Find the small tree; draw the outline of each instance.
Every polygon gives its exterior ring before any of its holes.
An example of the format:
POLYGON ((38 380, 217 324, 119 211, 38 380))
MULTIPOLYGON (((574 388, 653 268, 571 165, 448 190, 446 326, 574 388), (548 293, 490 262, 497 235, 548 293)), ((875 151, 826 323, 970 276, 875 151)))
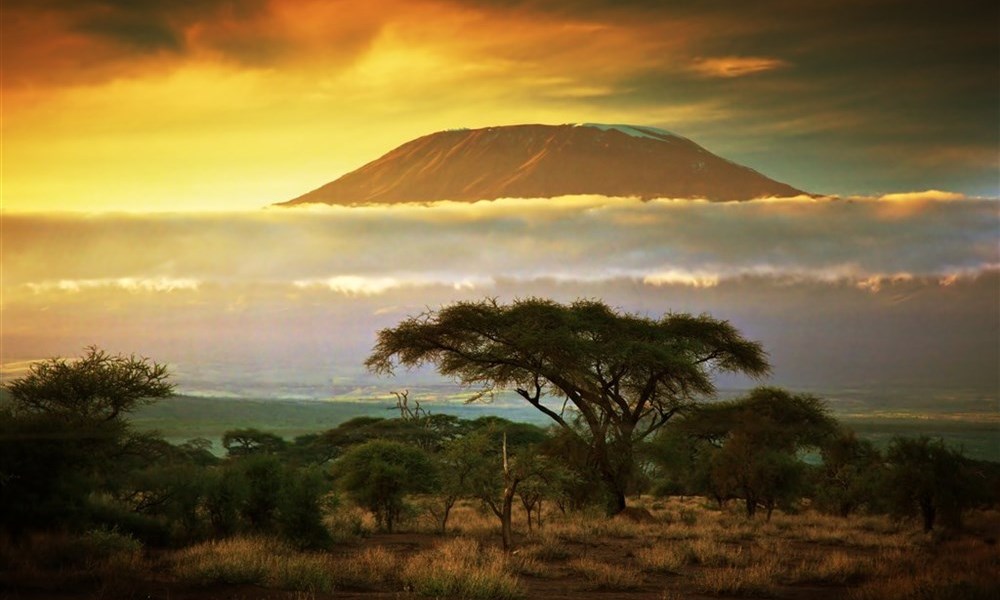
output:
POLYGON ((917 438, 895 437, 886 451, 887 469, 884 485, 891 512, 901 518, 917 514, 921 515, 924 532, 931 531, 939 519, 947 526, 960 527, 962 513, 973 495, 968 464, 961 452, 947 447, 941 439, 933 440, 925 435, 917 438))
POLYGON ((506 432, 489 426, 469 434, 460 441, 467 471, 466 480, 471 496, 481 501, 500 521, 503 547, 506 552, 513 547, 513 533, 512 514, 513 504, 521 485, 537 479, 551 467, 547 458, 538 454, 533 446, 523 445, 517 447, 509 445, 506 432))
POLYGON ((322 472, 315 467, 298 470, 286 480, 286 486, 278 507, 278 521, 282 534, 288 539, 303 548, 327 546, 331 539, 329 533, 323 523, 323 500, 330 487, 322 472))
POLYGON ((861 508, 875 511, 880 503, 878 486, 880 481, 884 476, 884 463, 882 455, 870 441, 859 439, 853 431, 841 430, 821 448, 822 464, 817 472, 816 497, 818 508, 845 517, 861 508))
POLYGON ((228 464, 210 470, 206 483, 204 506, 214 533, 219 536, 226 536, 235 534, 242 526, 241 511, 249 492, 246 479, 236 465, 228 464))
POLYGON ((335 465, 335 470, 343 488, 356 503, 372 512, 378 524, 391 533, 394 529, 405 506, 406 494, 430 492, 437 486, 437 476, 434 466, 427 454, 418 448, 394 441, 373 440, 350 449, 335 465))
POLYGON ((263 454, 267 455, 280 453, 288 447, 288 442, 276 434, 259 430, 255 428, 247 428, 225 431, 222 440, 223 447, 227 450, 228 457, 239 457, 257 454, 263 454))
POLYGON ((10 394, 17 412, 49 415, 71 422, 113 422, 138 407, 172 395, 175 387, 167 381, 169 376, 166 366, 136 356, 110 355, 94 346, 89 346, 82 357, 76 360, 56 358, 32 364, 27 375, 4 385, 10 394))
POLYGON ((89 499, 94 492, 111 492, 129 478, 122 472, 145 462, 147 452, 158 453, 160 446, 151 436, 134 434, 124 416, 139 406, 172 395, 166 366, 135 356, 112 355, 90 346, 81 358, 74 360, 55 358, 32 364, 26 376, 4 384, 10 401, 0 412, 0 525, 16 533, 25 529, 68 526, 85 526, 89 499))
POLYGON ((475 453, 479 450, 473 442, 474 438, 465 437, 456 439, 447 443, 441 452, 433 456, 437 466, 438 478, 438 485, 427 505, 428 510, 438 523, 440 533, 445 534, 451 511, 459 499, 472 495, 472 479, 474 472, 478 469, 481 458, 475 453))
POLYGON ((277 512, 286 483, 286 473, 282 464, 275 456, 259 454, 248 456, 240 461, 238 467, 244 481, 246 491, 241 508, 242 515, 251 528, 256 531, 272 531, 276 525, 277 512))
POLYGON ((790 504, 800 493, 804 479, 804 465, 797 459, 797 453, 806 448, 819 448, 835 431, 836 425, 821 400, 809 395, 794 395, 777 388, 760 387, 742 398, 703 407, 679 424, 680 429, 694 438, 717 446, 717 451, 707 454, 710 477, 710 487, 720 500, 730 495, 744 500, 748 517, 753 517, 758 507, 766 509, 768 519, 779 504, 790 504))

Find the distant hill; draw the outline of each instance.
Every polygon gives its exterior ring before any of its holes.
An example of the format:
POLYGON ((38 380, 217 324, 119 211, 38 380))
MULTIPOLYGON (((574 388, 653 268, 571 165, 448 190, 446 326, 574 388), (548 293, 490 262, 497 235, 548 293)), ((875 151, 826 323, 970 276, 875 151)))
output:
POLYGON ((747 200, 760 197, 793 196, 806 193, 715 155, 688 139, 660 129, 631 125, 570 124, 566 125, 521 125, 437 132, 408 142, 378 159, 319 188, 280 205, 288 206, 312 203, 345 205, 435 201, 439 200, 474 201, 508 197, 545 198, 575 194, 652 198, 701 198, 713 201, 747 200))

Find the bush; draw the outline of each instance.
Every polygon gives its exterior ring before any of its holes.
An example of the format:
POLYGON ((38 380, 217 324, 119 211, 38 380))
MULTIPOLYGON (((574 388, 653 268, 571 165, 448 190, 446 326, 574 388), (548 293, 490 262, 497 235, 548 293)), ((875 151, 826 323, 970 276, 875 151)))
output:
POLYGON ((246 495, 240 510, 251 530, 258 532, 267 532, 273 530, 276 524, 277 513, 285 483, 285 472, 282 464, 276 457, 265 455, 254 455, 243 458, 239 464, 246 488, 246 495))
POLYGON ((885 496, 890 503, 890 511, 899 518, 920 514, 925 532, 931 531, 939 519, 948 527, 960 527, 962 513, 974 495, 969 474, 968 464, 960 452, 948 448, 941 439, 933 440, 925 436, 917 438, 894 438, 886 453, 889 468, 885 480, 885 496))
POLYGON ((379 526, 391 532, 405 509, 404 499, 407 494, 432 491, 436 483, 436 475, 434 466, 427 454, 418 448, 394 441, 374 440, 352 448, 337 464, 337 473, 344 489, 355 502, 372 512, 379 526))
POLYGON ((278 521, 281 532, 288 540, 302 548, 324 547, 330 543, 332 539, 329 532, 323 524, 323 499, 329 487, 322 473, 316 468, 300 470, 288 480, 279 506, 278 521))

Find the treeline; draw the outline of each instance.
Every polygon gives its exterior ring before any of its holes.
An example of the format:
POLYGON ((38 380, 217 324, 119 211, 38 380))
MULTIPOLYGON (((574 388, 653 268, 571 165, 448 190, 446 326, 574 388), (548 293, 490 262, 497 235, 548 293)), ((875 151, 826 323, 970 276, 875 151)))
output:
MULTIPOLYGON (((506 548, 512 543, 513 509, 520 506, 529 529, 541 525, 552 509, 564 512, 609 504, 600 465, 614 448, 599 444, 587 426, 569 418, 568 427, 544 428, 494 417, 467 420, 427 412, 402 393, 397 395, 398 418, 359 417, 328 430, 288 440, 258 429, 235 429, 224 433, 225 458, 213 455, 210 441, 196 438, 178 446, 131 428, 127 416, 139 405, 173 393, 164 368, 144 358, 112 356, 92 347, 81 360, 38 363, 26 377, 7 384, 8 400, 0 410, 0 527, 13 538, 37 530, 117 529, 152 545, 182 545, 207 538, 252 532, 279 535, 302 547, 324 547, 332 542, 325 518, 338 513, 348 501, 370 512, 380 528, 390 532, 418 514, 433 517, 440 532, 447 532, 452 508, 462 499, 475 501, 497 518, 506 548)), ((924 529, 960 526, 963 511, 1000 501, 1000 464, 964 459, 961 452, 929 438, 896 438, 884 452, 837 424, 820 399, 775 388, 758 388, 743 397, 725 402, 690 406, 634 449, 629 472, 618 473, 628 494, 703 495, 723 505, 738 501, 749 518, 769 518, 775 509, 794 511, 806 506, 844 516, 860 511, 919 518, 924 529)))

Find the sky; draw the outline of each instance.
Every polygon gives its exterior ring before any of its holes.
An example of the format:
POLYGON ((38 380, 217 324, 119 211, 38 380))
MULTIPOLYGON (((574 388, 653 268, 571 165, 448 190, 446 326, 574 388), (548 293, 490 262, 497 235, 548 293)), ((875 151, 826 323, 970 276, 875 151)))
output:
POLYGON ((937 189, 973 196, 997 197, 1000 50, 997 3, 884 0, 763 0, 759 2, 572 0, 533 1, 317 0, 3 0, 3 202, 5 211, 207 211, 253 209, 300 195, 357 168, 412 138, 444 129, 525 123, 605 122, 657 126, 690 138, 716 153, 815 194, 869 195, 937 189))
POLYGON ((775 371, 767 382, 801 388, 875 387, 976 389, 994 419, 1000 387, 1000 184, 1000 35, 996 2, 909 2, 886 0, 720 2, 492 1, 2 0, 2 152, 0 156, 0 377, 16 377, 32 359, 76 355, 88 344, 169 362, 184 393, 326 398, 334 387, 371 383, 361 366, 379 329, 450 302, 496 297, 601 298, 619 310, 656 317, 670 311, 709 312, 765 344, 775 371), (384 207, 265 208, 330 182, 413 138, 444 129, 516 123, 625 123, 663 128, 815 196, 731 203, 587 196, 384 207))

